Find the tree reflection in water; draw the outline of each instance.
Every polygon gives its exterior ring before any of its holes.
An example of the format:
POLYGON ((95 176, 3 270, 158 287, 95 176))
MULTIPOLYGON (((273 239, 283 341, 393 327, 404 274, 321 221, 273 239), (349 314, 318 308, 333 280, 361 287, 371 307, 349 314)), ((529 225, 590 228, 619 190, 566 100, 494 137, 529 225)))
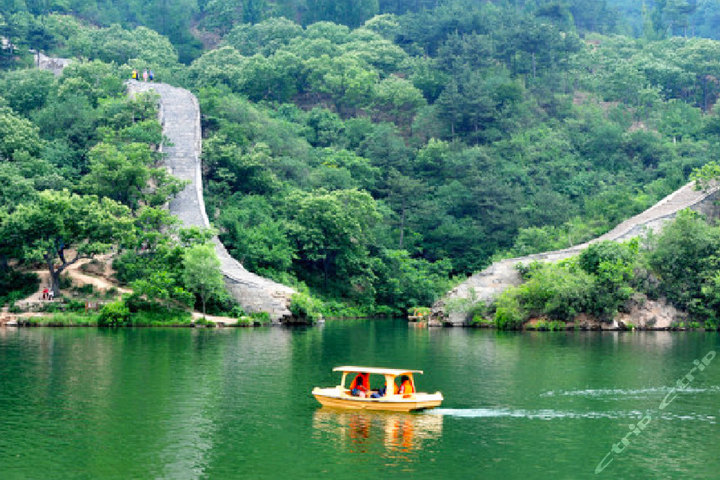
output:
POLYGON ((390 457, 402 456, 427 447, 428 443, 438 440, 442 436, 443 415, 436 415, 384 412, 355 411, 320 408, 314 414, 313 425, 316 436, 326 436, 336 444, 339 449, 356 454, 383 454, 390 457))

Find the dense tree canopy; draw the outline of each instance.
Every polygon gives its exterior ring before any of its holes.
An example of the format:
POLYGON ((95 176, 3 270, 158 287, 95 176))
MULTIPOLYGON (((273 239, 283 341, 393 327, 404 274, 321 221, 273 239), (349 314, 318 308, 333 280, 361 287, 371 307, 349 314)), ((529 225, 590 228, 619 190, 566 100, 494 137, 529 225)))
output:
MULTIPOLYGON (((429 303, 447 287, 451 275, 466 275, 489 264, 494 258, 559 248, 583 242, 654 203, 684 183, 693 169, 706 164, 720 141, 720 122, 714 108, 720 94, 720 43, 710 38, 720 10, 716 2, 647 1, 645 10, 626 0, 586 1, 497 0, 488 2, 363 0, 354 2, 230 0, 166 2, 124 1, 102 6, 90 0, 50 4, 1 3, 0 32, 16 46, 3 49, 2 64, 20 67, 28 60, 18 53, 28 46, 86 59, 67 68, 61 77, 18 67, 0 75, 0 175, 9 180, 0 187, 0 207, 11 216, 19 198, 32 199, 44 190, 69 191, 124 203, 135 217, 162 203, 180 187, 161 168, 157 149, 162 139, 151 98, 127 101, 122 81, 132 68, 152 68, 161 79, 192 89, 198 96, 202 109, 204 178, 208 214, 231 253, 252 270, 369 311, 383 305, 405 310, 412 302, 429 303)), ((121 262, 126 282, 136 281, 158 257, 170 262, 182 257, 173 243, 152 254, 138 248, 121 262)), ((182 272, 171 269, 155 283, 168 291, 182 287, 182 272)))

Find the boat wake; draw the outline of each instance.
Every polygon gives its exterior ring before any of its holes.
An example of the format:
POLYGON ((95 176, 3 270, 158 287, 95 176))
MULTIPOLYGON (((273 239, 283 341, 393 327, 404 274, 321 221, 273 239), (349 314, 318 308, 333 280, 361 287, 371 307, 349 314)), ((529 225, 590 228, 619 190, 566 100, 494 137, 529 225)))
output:
MULTIPOLYGON (((566 419, 625 419, 634 420, 642 418, 647 412, 638 410, 597 412, 593 411, 585 412, 564 411, 549 409, 529 410, 519 409, 497 408, 453 409, 440 408, 423 412, 427 415, 438 415, 450 417, 477 418, 518 418, 543 420, 566 419)), ((688 414, 673 414, 664 412, 656 418, 664 420, 700 421, 714 424, 718 421, 716 416, 710 415, 688 414)))
MULTIPOLYGON (((548 391, 539 395, 543 397, 566 396, 571 397, 624 397, 629 398, 640 397, 644 397, 648 395, 664 395, 670 392, 674 388, 669 386, 662 386, 660 387, 651 387, 639 389, 593 389, 571 390, 548 391)), ((712 386, 703 388, 687 388, 675 391, 679 394, 688 393, 696 394, 715 393, 720 392, 720 386, 712 386)))

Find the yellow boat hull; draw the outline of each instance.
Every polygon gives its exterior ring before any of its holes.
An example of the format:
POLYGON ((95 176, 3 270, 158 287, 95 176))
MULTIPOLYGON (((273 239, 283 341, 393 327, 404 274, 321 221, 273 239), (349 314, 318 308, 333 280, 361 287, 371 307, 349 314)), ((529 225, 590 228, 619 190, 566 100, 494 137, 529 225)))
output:
POLYGON ((336 389, 325 389, 315 388, 312 393, 320 404, 327 407, 356 410, 371 410, 384 411, 405 412, 435 408, 441 404, 443 399, 442 395, 438 392, 434 394, 419 393, 415 394, 410 398, 404 398, 399 395, 394 395, 389 398, 385 397, 379 398, 368 398, 354 397, 340 392, 336 389))

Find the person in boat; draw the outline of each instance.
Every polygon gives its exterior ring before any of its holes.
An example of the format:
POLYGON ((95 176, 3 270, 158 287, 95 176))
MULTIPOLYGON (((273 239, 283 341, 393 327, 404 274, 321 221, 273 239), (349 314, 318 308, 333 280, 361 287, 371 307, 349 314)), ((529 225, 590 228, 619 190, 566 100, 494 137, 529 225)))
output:
POLYGON ((400 387, 396 393, 401 394, 404 396, 409 396, 415 392, 414 388, 411 381, 407 375, 402 375, 400 378, 400 387))
POLYGON ((370 389, 369 378, 369 373, 358 373, 350 385, 350 391, 352 396, 366 397, 370 389))
POLYGON ((370 396, 372 398, 380 398, 385 396, 386 392, 386 386, 383 386, 377 390, 372 392, 370 396))

